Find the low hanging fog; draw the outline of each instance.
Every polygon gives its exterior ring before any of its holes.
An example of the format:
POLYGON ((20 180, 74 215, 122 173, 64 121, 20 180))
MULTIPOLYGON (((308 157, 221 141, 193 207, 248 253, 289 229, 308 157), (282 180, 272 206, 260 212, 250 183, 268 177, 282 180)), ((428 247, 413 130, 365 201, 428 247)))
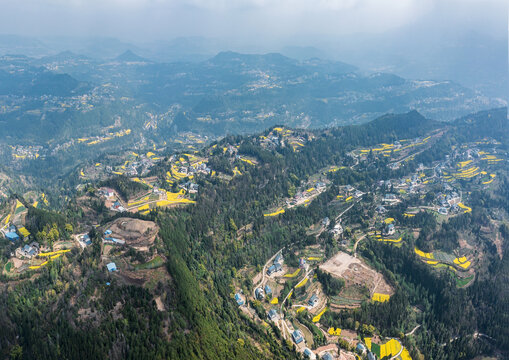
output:
POLYGON ((111 58, 128 49, 141 56, 160 62, 187 61, 201 61, 225 50, 253 53, 278 52, 297 59, 315 57, 344 61, 355 65, 365 72, 383 71, 417 79, 453 80, 491 96, 504 98, 507 93, 507 3, 503 0, 231 0, 29 0, 12 1, 0 0, 0 54, 20 53, 32 56, 44 56, 67 50, 96 58, 111 58))

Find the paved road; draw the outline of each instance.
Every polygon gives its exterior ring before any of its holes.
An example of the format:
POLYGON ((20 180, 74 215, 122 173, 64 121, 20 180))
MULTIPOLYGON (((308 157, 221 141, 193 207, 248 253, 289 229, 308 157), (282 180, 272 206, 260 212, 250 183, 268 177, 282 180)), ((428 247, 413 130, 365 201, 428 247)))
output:
POLYGON ((284 325, 283 329, 284 328, 288 334, 288 337, 291 338, 291 332, 292 334, 293 330, 291 330, 288 326, 287 322, 283 319, 280 320, 282 321, 284 325))
POLYGON ((344 214, 352 208, 358 201, 357 202, 353 202, 351 206, 346 209, 335 218, 335 222, 339 221, 339 220, 342 216, 344 214))
POLYGON ((302 281, 304 280, 305 277, 306 279, 311 271, 312 270, 308 270, 305 275, 303 279, 303 280, 302 280, 294 286, 286 296, 282 302, 281 301, 280 312, 282 317, 283 312, 282 310, 283 306, 290 294, 292 294, 295 287, 296 286, 302 281))
POLYGON ((257 299, 256 298, 255 293, 256 288, 261 287, 264 285, 266 276, 266 270, 268 266, 273 260, 277 255, 279 253, 284 249, 282 248, 272 256, 265 264, 262 271, 262 278, 260 282, 253 288, 253 298, 257 299))
POLYGON ((391 360, 396 359, 402 352, 404 348, 402 345, 401 348, 397 355, 394 356, 389 359, 391 360))
POLYGON ((405 334, 405 336, 409 336, 414 334, 413 333, 422 325, 417 325, 413 330, 405 334))
MULTIPOLYGON (((477 331, 472 334, 472 335, 474 338, 483 337, 492 340, 492 341, 496 341, 495 339, 485 334, 481 333, 480 333, 477 331)), ((460 338, 460 336, 455 336, 449 340, 449 343, 451 343, 456 340, 460 338)), ((445 347, 447 344, 448 343, 444 343, 440 345, 443 347, 445 347)), ((467 335, 465 336, 470 336, 468 335, 467 335)))
POLYGON ((356 250, 358 243, 366 237, 366 234, 363 234, 355 243, 353 249, 354 257, 356 257, 356 250))

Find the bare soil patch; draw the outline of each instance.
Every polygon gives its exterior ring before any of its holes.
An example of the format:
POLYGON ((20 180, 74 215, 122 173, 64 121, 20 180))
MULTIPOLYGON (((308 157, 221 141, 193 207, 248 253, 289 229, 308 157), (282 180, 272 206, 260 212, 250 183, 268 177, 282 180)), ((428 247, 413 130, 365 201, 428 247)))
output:
POLYGON ((112 231, 111 237, 125 240, 127 245, 131 246, 140 251, 147 251, 149 247, 153 244, 159 229, 157 225, 153 222, 144 220, 128 218, 119 218, 106 226, 104 230, 108 229, 112 231))
POLYGON ((155 298, 156 306, 159 311, 164 311, 165 309, 165 308, 160 296, 159 296, 155 298))
POLYGON ((355 360, 356 358, 354 354, 353 353, 349 353, 345 352, 342 351, 340 355, 339 360, 355 360))
POLYGON ((371 268, 363 261, 348 254, 343 252, 338 252, 336 255, 320 266, 320 269, 345 280, 345 286, 347 287, 355 285, 366 286, 370 291, 371 295, 375 292, 391 295, 394 291, 390 285, 386 281, 382 275, 371 268))
POLYGON ((503 256, 502 241, 501 235, 499 231, 496 231, 496 235, 494 240, 494 244, 495 244, 497 251, 497 253, 499 256, 501 260, 503 256))
POLYGON ((113 248, 113 246, 108 244, 105 244, 103 248, 103 255, 107 256, 113 248))
POLYGON ((472 246, 469 244, 468 243, 464 238, 459 238, 458 241, 460 248, 464 248, 472 250, 473 248, 474 250, 473 246, 472 246))
POLYGON ((146 280, 141 272, 135 272, 124 270, 116 274, 118 276, 126 283, 131 285, 142 286, 143 286, 146 280))
POLYGON ((360 260, 346 253, 340 251, 334 256, 326 262, 324 264, 320 265, 320 269, 338 277, 343 277, 343 273, 348 269, 350 265, 355 264, 361 264, 360 260))
POLYGON ((253 281, 252 279, 253 284, 257 284, 261 281, 263 274, 262 276, 262 272, 259 272, 253 279, 253 281))
POLYGON ((155 269, 131 270, 124 269, 123 267, 121 271, 115 273, 115 276, 117 276, 125 283, 131 285, 140 286, 144 287, 148 289, 154 289, 158 282, 167 283, 171 279, 165 267, 160 267, 155 269))
POLYGON ((13 265, 14 265, 15 269, 17 269, 23 265, 23 261, 17 258, 14 257, 9 260, 12 261, 13 265))

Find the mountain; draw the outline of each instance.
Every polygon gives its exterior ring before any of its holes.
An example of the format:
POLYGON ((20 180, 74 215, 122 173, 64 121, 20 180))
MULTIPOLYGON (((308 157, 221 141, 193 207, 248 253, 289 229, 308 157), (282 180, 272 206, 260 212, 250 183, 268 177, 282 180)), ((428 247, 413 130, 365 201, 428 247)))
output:
POLYGON ((0 55, 11 54, 22 54, 28 56, 40 56, 47 55, 52 52, 52 49, 43 42, 35 38, 31 37, 15 35, 0 34, 0 55))
POLYGON ((128 62, 134 62, 145 63, 150 61, 138 55, 137 55, 133 52, 130 50, 126 50, 126 51, 114 58, 115 61, 127 63, 128 62))
MULTIPOLYGON (((194 122, 197 117, 210 117, 209 126, 217 128, 217 135, 227 127, 231 129, 227 132, 236 132, 256 121, 256 112, 275 114, 265 120, 288 124, 295 127, 315 127, 339 124, 362 123, 388 112, 403 112, 415 109, 427 116, 440 120, 450 120, 471 111, 464 107, 481 106, 485 99, 482 95, 449 81, 417 81, 405 79, 394 74, 378 73, 367 75, 357 72, 355 67, 344 63, 317 59, 298 61, 279 54, 242 54, 234 52, 222 52, 205 62, 189 64, 157 64, 143 68, 139 75, 141 86, 133 90, 143 99, 167 106, 178 104, 184 106, 189 123, 194 122), (263 103, 263 112, 258 105, 263 103)), ((271 126, 266 123, 260 126, 271 126)), ((202 122, 201 127, 208 124, 202 122)))
POLYGON ((468 131, 467 135, 471 137, 476 136, 483 136, 490 137, 502 142, 507 138, 507 134, 509 133, 507 108, 502 108, 494 109, 478 112, 479 113, 470 114, 466 116, 455 120, 453 124, 463 131, 468 131))
POLYGON ((384 131, 384 128, 399 132, 401 136, 412 137, 416 137, 420 133, 431 130, 440 124, 436 121, 426 118, 416 110, 414 110, 404 114, 388 114, 378 118, 366 124, 366 127, 372 129, 376 129, 376 131, 384 131))
POLYGON ((12 35, 0 35, 0 55, 17 53, 38 57, 53 55, 67 50, 105 61, 113 58, 126 51, 131 50, 142 57, 160 62, 200 62, 205 61, 224 49, 232 49, 238 52, 255 52, 263 53, 277 49, 284 55, 301 61, 316 58, 341 61, 354 64, 364 72, 390 72, 406 78, 439 81, 450 80, 489 96, 506 99, 508 78, 507 71, 507 36, 491 36, 480 31, 459 34, 454 26, 444 21, 440 25, 436 25, 436 19, 425 18, 419 22, 378 34, 357 34, 331 37, 323 36, 291 40, 298 45, 279 47, 251 46, 238 42, 206 37, 182 37, 138 45, 107 37, 76 37, 66 36, 37 38, 12 35))
POLYGON ((81 37, 67 36, 46 36, 39 39, 56 54, 63 51, 71 51, 75 53, 84 55, 91 58, 106 61, 117 56, 123 52, 130 50, 137 52, 140 52, 140 48, 133 44, 109 37, 89 37, 85 36, 81 37))
POLYGON ((80 94, 88 90, 88 86, 80 82, 68 74, 58 74, 38 69, 33 69, 31 73, 27 74, 12 74, 0 69, 0 94, 4 95, 29 96, 40 96, 44 95, 61 96, 67 97, 80 94))
POLYGON ((72 51, 67 50, 58 53, 54 55, 45 56, 40 59, 40 63, 44 64, 45 63, 57 62, 78 61, 88 61, 92 60, 92 59, 86 56, 73 53, 72 51))
POLYGON ((209 60, 210 63, 219 66, 229 66, 233 64, 241 64, 247 67, 252 66, 272 66, 276 65, 285 66, 289 66, 297 64, 297 61, 289 58, 278 53, 272 53, 259 55, 257 54, 243 54, 231 51, 224 51, 219 53, 209 60))
POLYGON ((507 31, 501 33, 498 37, 479 32, 458 33, 456 28, 445 21, 438 25, 435 18, 418 22, 382 33, 345 35, 340 37, 311 39, 318 49, 324 49, 324 58, 337 59, 355 64, 364 71, 377 72, 390 72, 407 78, 420 79, 429 79, 437 81, 451 80, 467 87, 478 90, 491 97, 506 99, 509 78, 507 68, 507 31))

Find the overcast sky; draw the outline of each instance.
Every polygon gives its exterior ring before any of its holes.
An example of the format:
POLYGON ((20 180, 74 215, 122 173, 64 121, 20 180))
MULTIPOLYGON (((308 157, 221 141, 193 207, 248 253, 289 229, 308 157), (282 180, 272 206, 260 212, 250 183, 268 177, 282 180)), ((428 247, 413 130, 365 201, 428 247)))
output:
POLYGON ((278 39, 293 38, 303 35, 317 36, 326 35, 332 36, 353 33, 379 33, 393 28, 421 22, 436 22, 437 27, 445 25, 453 29, 476 30, 501 36, 507 33, 507 0, 502 0, 0 0, 0 33, 39 36, 55 35, 110 36, 133 41, 168 39, 183 36, 201 36, 246 39, 278 39))

